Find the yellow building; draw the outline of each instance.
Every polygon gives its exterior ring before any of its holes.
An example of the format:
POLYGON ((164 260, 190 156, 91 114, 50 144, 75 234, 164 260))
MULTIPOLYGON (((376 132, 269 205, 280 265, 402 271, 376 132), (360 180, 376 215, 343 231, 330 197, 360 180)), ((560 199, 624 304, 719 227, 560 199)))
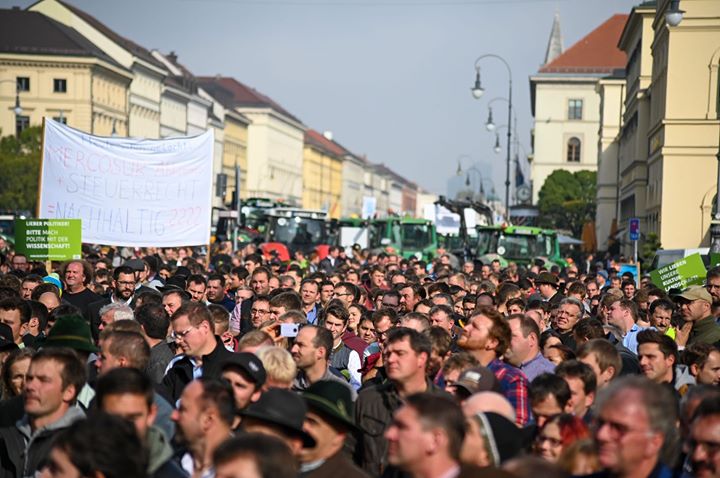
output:
POLYGON ((540 191, 547 177, 557 170, 565 170, 573 173, 584 170, 596 171, 598 156, 598 132, 601 121, 600 97, 597 88, 599 81, 625 65, 625 54, 618 49, 616 44, 626 20, 627 15, 614 15, 563 52, 559 38, 559 26, 557 16, 554 24, 544 64, 537 73, 530 77, 531 109, 534 118, 533 133, 533 152, 530 172, 533 190, 533 203, 537 203, 540 191))
POLYGON ((305 141, 303 153, 303 207, 309 209, 317 209, 326 210, 330 218, 339 218, 342 214, 342 206, 341 197, 343 182, 342 176, 343 164, 343 158, 348 152, 343 148, 333 141, 330 133, 322 134, 309 128, 305 134, 305 141))
POLYGON ((128 106, 127 102, 129 85, 132 80, 131 72, 117 63, 75 31, 39 13, 14 9, 0 11, 0 23, 6 31, 6 38, 13 38, 14 44, 4 43, 0 48, 0 125, 2 135, 15 134, 28 126, 42 124, 42 117, 50 117, 76 128, 93 134, 110 136, 114 127, 116 134, 125 135, 127 131, 128 106), (19 116, 14 112, 17 93, 21 109, 19 116), (33 32, 31 37, 26 32, 33 32))
POLYGON ((720 37, 720 2, 713 0, 683 0, 680 7, 686 12, 679 26, 667 25, 665 15, 671 0, 659 0, 656 4, 647 2, 634 8, 624 29, 619 45, 628 55, 622 128, 618 137, 619 197, 617 221, 624 254, 630 254, 633 246, 627 239, 628 219, 640 218, 642 241, 652 234, 657 236, 664 249, 708 246, 713 197, 717 190, 718 153, 720 133, 719 99, 720 37))
POLYGON ((660 0, 652 26, 655 35, 647 40, 653 51, 649 122, 645 138, 648 144, 648 183, 645 215, 647 222, 647 232, 657 233, 664 248, 683 248, 709 244, 709 229, 712 199, 716 192, 717 159, 720 118, 718 111, 718 68, 720 64, 720 2, 713 0, 684 0, 681 7, 686 11, 684 19, 678 27, 668 27, 665 22, 665 14, 671 0, 660 0))
MULTIPOLYGON (((156 139, 160 137, 161 98, 164 78, 169 74, 162 64, 147 49, 116 33, 94 17, 68 3, 57 0, 40 0, 28 7, 30 11, 39 12, 75 30, 125 69, 132 71, 132 81, 129 88, 128 101, 128 136, 156 139)), ((27 36, 27 31, 22 33, 27 36)))

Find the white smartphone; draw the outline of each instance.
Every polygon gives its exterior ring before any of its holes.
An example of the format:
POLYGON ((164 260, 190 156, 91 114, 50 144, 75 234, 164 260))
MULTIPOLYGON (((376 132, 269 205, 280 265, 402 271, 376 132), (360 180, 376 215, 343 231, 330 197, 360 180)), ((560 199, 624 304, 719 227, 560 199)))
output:
POLYGON ((291 324, 283 323, 280 326, 280 337, 296 337, 298 334, 299 324, 289 323, 291 324))

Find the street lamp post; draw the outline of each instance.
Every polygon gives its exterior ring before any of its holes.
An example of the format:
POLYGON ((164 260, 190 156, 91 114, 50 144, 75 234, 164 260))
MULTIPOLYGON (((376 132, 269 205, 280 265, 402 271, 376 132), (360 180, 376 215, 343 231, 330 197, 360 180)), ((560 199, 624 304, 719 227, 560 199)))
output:
POLYGON ((19 95, 20 91, 20 83, 15 80, 0 80, 0 84, 5 83, 15 83, 16 87, 15 105, 13 111, 16 116, 16 137, 19 137, 19 133, 17 130, 17 117, 23 112, 22 108, 20 104, 20 99, 19 95))
MULTIPOLYGON (((512 74, 510 66, 505 59, 498 55, 494 54, 486 54, 477 58, 475 62, 476 77, 474 86, 471 89, 474 98, 478 99, 483 96, 484 90, 481 83, 480 67, 479 64, 482 59, 493 58, 503 63, 507 69, 508 77, 508 94, 507 98, 508 104, 508 126, 512 122, 512 74)), ((510 184, 511 141, 512 129, 508 127, 507 132, 506 170, 505 191, 505 198, 506 218, 509 218, 510 184)))
POLYGON ((508 102, 507 98, 501 97, 496 97, 489 101, 487 105, 488 107, 488 118, 485 124, 486 130, 490 132, 494 131, 497 128, 493 120, 492 104, 497 101, 503 101, 508 102))

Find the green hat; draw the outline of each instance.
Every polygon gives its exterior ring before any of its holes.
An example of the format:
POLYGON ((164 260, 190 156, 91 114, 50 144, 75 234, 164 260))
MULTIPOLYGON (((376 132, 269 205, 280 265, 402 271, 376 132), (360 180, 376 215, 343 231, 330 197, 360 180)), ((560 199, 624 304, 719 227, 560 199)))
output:
POLYGON ((77 351, 88 352, 96 352, 99 350, 93 342, 89 324, 82 318, 78 316, 67 316, 59 319, 50 330, 46 338, 43 343, 43 347, 67 347, 77 351))
POLYGON ((354 420, 353 404, 351 392, 349 386, 335 381, 321 380, 308 387, 302 394, 310 410, 317 412, 330 419, 340 423, 351 431, 358 430, 354 420))

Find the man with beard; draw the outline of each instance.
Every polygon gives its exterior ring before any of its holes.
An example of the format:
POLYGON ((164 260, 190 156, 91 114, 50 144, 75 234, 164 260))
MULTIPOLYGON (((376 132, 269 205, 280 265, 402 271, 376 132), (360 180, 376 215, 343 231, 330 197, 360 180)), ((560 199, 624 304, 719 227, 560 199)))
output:
POLYGON ((473 355, 484 366, 490 369, 495 375, 501 386, 502 392, 514 407, 516 412, 516 423, 520 426, 525 426, 530 419, 530 413, 527 389, 528 385, 527 379, 520 369, 507 364, 500 360, 508 349, 511 342, 511 329, 504 317, 494 309, 487 307, 480 307, 474 311, 458 340, 458 346, 473 355))
POLYGON ((134 298, 136 282, 135 273, 133 269, 127 266, 120 266, 113 271, 113 291, 110 297, 91 303, 87 305, 86 314, 86 318, 90 324, 93 337, 97 340, 99 332, 100 318, 100 309, 106 305, 112 303, 122 303, 134 308, 133 298, 134 298))

